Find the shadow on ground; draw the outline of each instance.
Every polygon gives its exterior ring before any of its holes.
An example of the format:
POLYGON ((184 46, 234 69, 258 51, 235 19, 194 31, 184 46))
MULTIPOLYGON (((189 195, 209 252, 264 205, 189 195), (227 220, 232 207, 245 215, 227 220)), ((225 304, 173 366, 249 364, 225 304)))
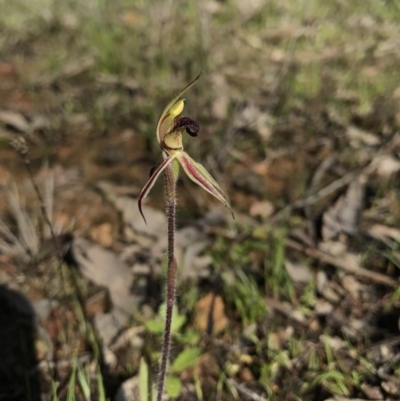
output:
POLYGON ((37 368, 37 361, 35 353, 35 316, 32 306, 25 296, 18 292, 4 286, 0 286, 0 396, 0 400, 8 401, 21 400, 33 401, 40 400, 40 391, 39 372, 37 368))

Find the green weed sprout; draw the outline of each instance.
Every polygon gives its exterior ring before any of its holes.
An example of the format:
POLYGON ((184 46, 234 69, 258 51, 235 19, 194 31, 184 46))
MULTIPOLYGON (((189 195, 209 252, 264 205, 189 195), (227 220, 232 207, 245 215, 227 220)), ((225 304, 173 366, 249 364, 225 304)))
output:
POLYGON ((184 100, 180 97, 200 79, 200 74, 175 96, 163 111, 157 125, 157 139, 161 149, 163 160, 153 173, 139 195, 138 202, 139 211, 146 222, 142 209, 142 202, 148 194, 159 176, 164 172, 165 186, 166 210, 168 221, 167 225, 168 247, 167 253, 168 257, 168 267, 166 285, 166 311, 165 326, 163 336, 162 353, 159 378, 157 386, 157 401, 162 401, 171 341, 171 328, 173 307, 175 302, 177 265, 174 255, 176 204, 176 184, 181 166, 191 180, 215 197, 231 210, 233 216, 232 210, 222 190, 218 184, 202 165, 196 162, 183 150, 182 133, 185 132, 195 138, 199 132, 199 125, 189 117, 179 116, 184 108, 184 100))

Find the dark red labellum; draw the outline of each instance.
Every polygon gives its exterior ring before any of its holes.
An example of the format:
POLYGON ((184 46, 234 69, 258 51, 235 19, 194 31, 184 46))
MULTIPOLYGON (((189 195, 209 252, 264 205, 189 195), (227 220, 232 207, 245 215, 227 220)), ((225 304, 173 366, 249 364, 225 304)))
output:
POLYGON ((174 119, 174 126, 173 130, 184 128, 189 135, 193 137, 195 137, 198 135, 200 128, 198 124, 193 120, 188 117, 178 117, 174 119))

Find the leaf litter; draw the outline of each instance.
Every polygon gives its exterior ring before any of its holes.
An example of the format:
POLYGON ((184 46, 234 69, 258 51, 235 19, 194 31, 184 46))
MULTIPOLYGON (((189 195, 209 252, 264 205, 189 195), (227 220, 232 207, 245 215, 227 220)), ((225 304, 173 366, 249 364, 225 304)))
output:
MULTIPOLYGON (((293 3, 283 2, 277 7, 270 3, 267 14, 262 2, 257 2, 224 30, 216 30, 214 16, 224 16, 227 11, 222 3, 210 2, 202 10, 202 46, 206 46, 208 34, 218 33, 210 45, 215 51, 218 72, 206 94, 199 91, 198 103, 213 120, 213 131, 221 133, 223 147, 207 132, 202 132, 204 151, 210 153, 209 167, 219 170, 224 166, 228 190, 238 210, 238 227, 228 227, 223 213, 213 210, 200 220, 190 211, 198 192, 183 195, 179 207, 188 212, 176 231, 181 270, 179 310, 188 320, 181 333, 190 334, 200 313, 195 312, 200 301, 205 302, 204 315, 211 314, 212 293, 222 272, 229 270, 234 287, 222 287, 217 295, 219 313, 213 319, 224 324, 210 337, 201 337, 202 355, 198 373, 190 368, 179 377, 185 385, 179 399, 212 399, 217 391, 221 399, 306 399, 331 400, 398 399, 399 333, 398 268, 399 219, 397 190, 398 166, 398 105, 390 105, 386 98, 396 102, 398 79, 391 85, 390 71, 397 71, 394 38, 398 31, 388 12, 385 19, 351 11, 352 5, 336 5, 338 10, 347 6, 345 18, 333 21, 355 39, 350 43, 327 20, 313 17, 314 8, 308 9, 303 23, 293 17, 293 3), (290 290, 279 288, 277 298, 271 299, 271 286, 278 270, 265 270, 272 259, 289 278, 290 290), (257 293, 270 310, 244 328, 245 299, 251 299, 250 311, 257 309, 257 293), (277 18, 271 31, 247 31, 264 20, 260 13, 277 18), (283 227, 287 229, 281 265, 275 234, 283 227), (251 280, 242 298, 239 267, 251 280), (374 93, 386 85, 391 89, 381 97, 374 93), (229 50, 224 50, 227 34, 231 39, 229 50)), ((158 347, 159 340, 149 339, 139 315, 150 320, 158 311, 162 265, 165 252, 164 216, 160 205, 146 205, 145 216, 152 216, 149 228, 141 224, 135 204, 145 165, 142 139, 152 128, 149 110, 157 107, 143 98, 142 88, 146 88, 146 98, 153 99, 160 87, 166 92, 183 80, 179 73, 167 82, 165 70, 149 82, 134 66, 119 72, 115 65, 97 65, 115 60, 117 56, 81 55, 52 70, 44 65, 32 72, 33 59, 47 50, 41 35, 24 37, 17 33, 15 51, 36 91, 24 91, 16 69, 7 63, 0 64, 2 109, 2 124, 10 135, 28 134, 35 169, 48 157, 74 169, 58 169, 52 210, 58 233, 75 255, 86 305, 93 305, 92 314, 110 370, 138 378, 141 354, 158 347), (125 143, 128 151, 93 164, 91 151, 101 142, 104 149, 122 146, 116 139, 129 129, 125 143), (65 123, 54 126, 54 113, 65 123)), ((81 333, 68 284, 58 279, 53 247, 49 247, 34 197, 28 197, 24 206, 20 195, 18 208, 1 200, 2 240, 0 274, 3 283, 32 297, 44 339, 40 359, 57 358, 70 373, 74 345, 82 362, 94 359, 82 333, 68 339, 68 344, 59 344, 63 333, 81 333), (20 238, 40 258, 27 260, 20 238)), ((190 53, 171 46, 174 17, 159 27, 161 47, 166 46, 176 66, 190 53)), ((24 173, 6 149, 1 148, 4 177, 11 172, 21 194, 26 190, 24 173)), ((45 38, 74 43, 78 18, 71 18, 68 38, 63 37, 64 16, 45 38)), ((132 30, 141 29, 135 15, 145 19, 151 14, 145 7, 139 11, 126 10, 132 30)), ((177 339, 176 352, 190 345, 177 339)), ((185 67, 196 68, 188 60, 185 67)), ((174 16, 181 29, 179 14, 174 16)))

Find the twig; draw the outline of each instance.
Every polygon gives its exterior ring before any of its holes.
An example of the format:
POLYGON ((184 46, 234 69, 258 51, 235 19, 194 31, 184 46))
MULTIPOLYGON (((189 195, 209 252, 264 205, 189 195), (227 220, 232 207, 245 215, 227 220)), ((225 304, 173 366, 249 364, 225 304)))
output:
POLYGON ((270 222, 274 223, 284 217, 292 211, 298 209, 311 205, 315 203, 339 189, 345 186, 355 179, 359 175, 365 170, 363 169, 358 169, 358 170, 350 172, 345 175, 339 179, 335 181, 318 191, 317 193, 310 195, 291 204, 286 206, 277 213, 271 217, 270 222))
POLYGON ((371 280, 378 283, 387 285, 395 288, 399 283, 395 280, 380 273, 374 272, 361 267, 352 259, 346 258, 346 254, 339 256, 333 256, 314 248, 306 247, 299 243, 290 239, 286 239, 285 242, 287 246, 302 252, 311 257, 318 259, 322 262, 328 264, 345 271, 371 280))
POLYGON ((382 160, 385 155, 399 140, 400 134, 397 134, 378 151, 370 162, 365 166, 350 172, 315 193, 286 206, 270 218, 270 223, 275 223, 295 209, 299 209, 311 205, 315 203, 339 189, 347 185, 360 175, 363 174, 371 174, 376 168, 382 160))

